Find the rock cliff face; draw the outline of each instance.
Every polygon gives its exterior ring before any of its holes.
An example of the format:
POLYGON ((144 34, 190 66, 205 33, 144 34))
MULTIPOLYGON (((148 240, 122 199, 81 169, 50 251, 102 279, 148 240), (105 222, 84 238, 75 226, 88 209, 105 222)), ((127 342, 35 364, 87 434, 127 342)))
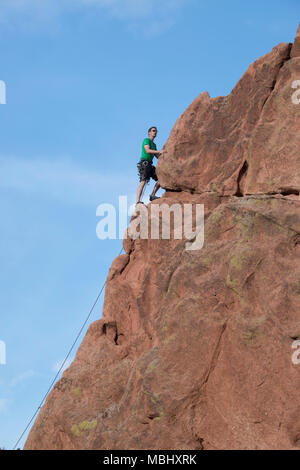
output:
POLYGON ((281 44, 251 65, 229 96, 210 99, 208 93, 202 93, 178 119, 165 146, 166 152, 158 163, 157 172, 161 185, 167 190, 162 198, 147 206, 151 220, 150 208, 156 205, 194 203, 205 204, 205 238, 202 250, 186 251, 186 240, 124 239, 124 254, 115 259, 108 274, 102 319, 91 324, 73 362, 48 397, 29 435, 24 449, 300 449, 300 370, 293 345, 300 335, 300 98, 295 81, 300 80, 300 29, 294 44, 281 44))

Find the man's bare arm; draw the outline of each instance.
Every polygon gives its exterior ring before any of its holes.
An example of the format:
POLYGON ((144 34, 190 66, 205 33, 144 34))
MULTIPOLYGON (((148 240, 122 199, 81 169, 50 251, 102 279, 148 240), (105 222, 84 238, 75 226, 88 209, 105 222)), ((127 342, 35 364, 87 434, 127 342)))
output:
POLYGON ((158 156, 162 154, 164 152, 161 150, 159 151, 150 149, 150 146, 149 145, 145 145, 144 147, 147 153, 149 154, 153 154, 158 157, 158 156))

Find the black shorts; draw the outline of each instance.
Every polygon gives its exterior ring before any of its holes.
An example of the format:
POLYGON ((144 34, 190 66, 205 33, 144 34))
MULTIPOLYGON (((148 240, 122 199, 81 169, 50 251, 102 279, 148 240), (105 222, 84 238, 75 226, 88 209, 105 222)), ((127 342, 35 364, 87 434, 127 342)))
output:
POLYGON ((138 169, 139 179, 140 177, 140 182, 144 181, 148 182, 151 178, 156 181, 158 181, 155 168, 150 162, 144 159, 139 161, 137 165, 138 169))

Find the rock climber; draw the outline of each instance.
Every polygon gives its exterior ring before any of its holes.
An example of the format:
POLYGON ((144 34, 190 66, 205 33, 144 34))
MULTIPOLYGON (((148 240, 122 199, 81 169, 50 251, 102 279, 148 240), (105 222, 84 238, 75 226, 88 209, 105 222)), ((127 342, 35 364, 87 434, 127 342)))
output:
POLYGON ((148 138, 143 139, 142 148, 142 152, 140 160, 137 165, 138 169, 140 184, 138 188, 137 195, 136 204, 143 203, 140 199, 144 188, 146 183, 150 181, 151 177, 156 183, 152 192, 149 198, 151 202, 152 201, 159 198, 155 195, 160 187, 157 177, 155 168, 152 163, 154 157, 160 158, 158 157, 164 153, 163 149, 158 151, 156 145, 154 141, 157 135, 157 128, 153 125, 148 131, 148 138))

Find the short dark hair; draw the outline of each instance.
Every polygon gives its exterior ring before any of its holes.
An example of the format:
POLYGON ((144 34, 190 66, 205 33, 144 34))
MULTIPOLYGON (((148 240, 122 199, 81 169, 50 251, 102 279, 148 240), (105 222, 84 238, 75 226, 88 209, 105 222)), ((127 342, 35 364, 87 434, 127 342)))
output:
POLYGON ((153 126, 148 129, 148 135, 152 129, 155 129, 157 132, 157 127, 155 126, 153 126))

